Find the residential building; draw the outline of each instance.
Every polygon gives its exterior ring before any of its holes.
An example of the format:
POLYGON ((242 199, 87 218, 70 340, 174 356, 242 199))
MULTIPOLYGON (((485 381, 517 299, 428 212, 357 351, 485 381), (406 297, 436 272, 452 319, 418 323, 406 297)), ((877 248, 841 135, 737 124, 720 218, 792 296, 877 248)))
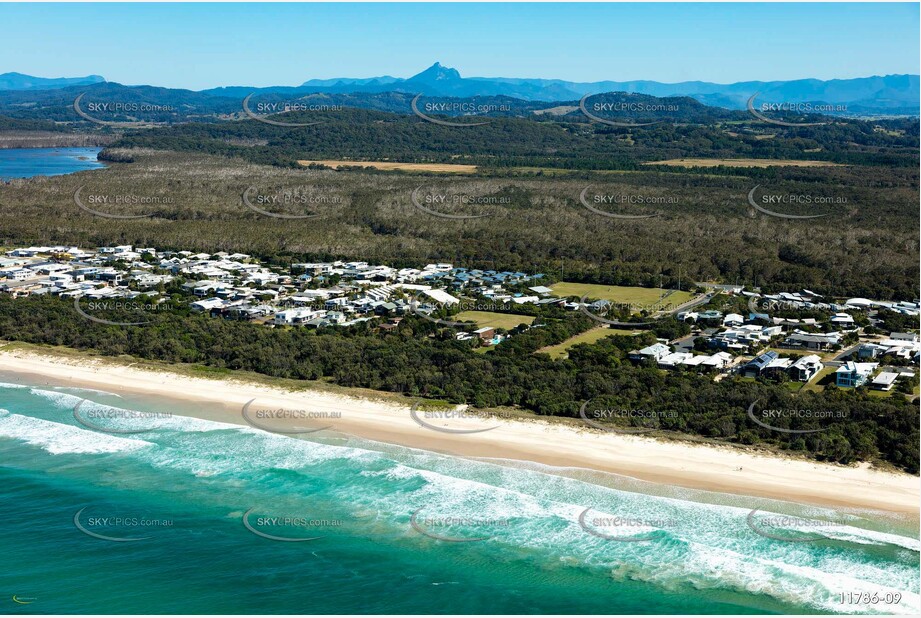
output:
POLYGON ((668 345, 661 343, 657 343, 645 348, 631 352, 628 356, 631 361, 641 361, 651 359, 655 360, 657 363, 664 357, 672 351, 668 345))
POLYGON ((873 378, 870 386, 875 390, 890 391, 894 386, 899 374, 894 372, 882 372, 873 378))
POLYGON ((815 355, 808 355, 802 357, 797 360, 790 366, 789 371, 792 380, 803 382, 808 382, 822 369, 823 365, 819 356, 815 355))
POLYGON ((837 386, 842 387, 855 388, 864 385, 877 367, 879 363, 860 363, 848 361, 835 372, 837 386))

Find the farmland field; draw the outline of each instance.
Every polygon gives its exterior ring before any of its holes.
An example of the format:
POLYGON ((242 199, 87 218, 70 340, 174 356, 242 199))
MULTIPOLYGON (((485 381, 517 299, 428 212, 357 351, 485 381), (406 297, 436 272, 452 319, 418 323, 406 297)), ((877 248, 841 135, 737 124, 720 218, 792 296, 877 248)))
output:
POLYGON ((678 305, 693 299, 694 295, 689 292, 659 288, 650 288, 609 285, 588 284, 567 282, 559 282, 550 286, 554 293, 563 297, 580 297, 587 295, 589 299, 602 299, 617 303, 640 305, 660 305, 663 300, 668 304, 678 305))
POLYGON ((464 311, 450 318, 455 321, 473 321, 480 327, 487 327, 502 328, 508 330, 512 329, 521 324, 530 324, 534 321, 534 317, 524 315, 499 313, 483 311, 464 311))
POLYGON ((399 171, 470 174, 477 171, 477 165, 437 163, 407 163, 388 161, 362 161, 340 160, 297 160, 298 165, 307 166, 314 164, 322 165, 337 170, 341 168, 352 167, 372 168, 384 171, 399 171))
POLYGON ((643 163, 644 165, 690 167, 715 167, 719 166, 734 167, 745 167, 762 168, 783 166, 790 167, 841 167, 841 164, 819 161, 783 159, 740 159, 718 158, 681 158, 643 163))
POLYGON ((537 352, 549 354, 553 358, 564 358, 568 356, 568 350, 572 347, 578 344, 592 344, 604 338, 616 335, 630 335, 639 334, 644 331, 620 329, 603 327, 598 327, 579 334, 558 344, 542 348, 537 352))

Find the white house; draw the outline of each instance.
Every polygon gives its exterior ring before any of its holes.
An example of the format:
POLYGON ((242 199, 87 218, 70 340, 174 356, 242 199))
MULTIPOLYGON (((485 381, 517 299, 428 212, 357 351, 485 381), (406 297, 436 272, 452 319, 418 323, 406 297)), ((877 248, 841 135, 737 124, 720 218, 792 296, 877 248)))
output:
POLYGON ((813 378, 823 367, 820 356, 814 355, 808 355, 802 357, 796 361, 790 366, 789 371, 792 379, 802 382, 807 382, 813 378))

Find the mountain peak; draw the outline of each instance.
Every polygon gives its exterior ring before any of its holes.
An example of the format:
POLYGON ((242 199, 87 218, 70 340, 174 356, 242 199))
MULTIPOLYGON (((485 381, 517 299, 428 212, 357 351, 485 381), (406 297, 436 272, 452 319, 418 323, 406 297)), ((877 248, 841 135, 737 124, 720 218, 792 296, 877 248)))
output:
POLYGON ((442 82, 460 80, 461 76, 457 70, 449 67, 445 67, 436 61, 432 66, 412 77, 406 81, 416 81, 426 83, 442 82))
POLYGON ((32 90, 55 89, 63 88, 76 85, 89 85, 106 81, 103 77, 98 75, 90 75, 85 77, 67 78, 45 78, 37 77, 16 72, 9 72, 0 75, 0 90, 32 90))

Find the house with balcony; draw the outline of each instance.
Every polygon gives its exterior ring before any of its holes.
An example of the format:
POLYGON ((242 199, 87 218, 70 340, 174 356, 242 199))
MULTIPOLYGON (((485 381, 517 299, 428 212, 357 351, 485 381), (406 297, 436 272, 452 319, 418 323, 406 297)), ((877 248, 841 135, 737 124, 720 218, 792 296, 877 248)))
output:
POLYGON ((856 388, 865 384, 878 366, 878 363, 861 363, 848 361, 835 372, 836 384, 838 387, 849 388, 856 388))
POLYGON ((815 355, 808 355, 802 357, 797 360, 790 366, 789 371, 791 379, 801 382, 808 382, 822 369, 823 365, 819 356, 815 355))

